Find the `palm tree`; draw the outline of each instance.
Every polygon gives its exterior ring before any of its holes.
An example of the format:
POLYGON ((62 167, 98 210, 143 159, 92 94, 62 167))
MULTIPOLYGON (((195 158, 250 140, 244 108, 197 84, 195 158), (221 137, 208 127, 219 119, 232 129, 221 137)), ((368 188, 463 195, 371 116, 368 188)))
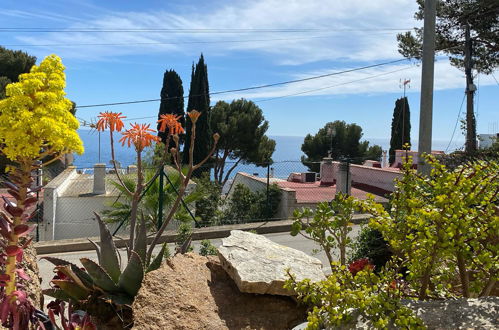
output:
MULTIPOLYGON (((119 223, 123 221, 125 226, 129 226, 130 206, 130 194, 125 193, 127 188, 131 193, 135 192, 136 186, 135 174, 130 174, 122 177, 122 183, 112 180, 110 182, 120 193, 118 198, 113 202, 108 205, 110 209, 103 211, 104 219, 107 223, 119 223)), ((158 220, 160 195, 160 189, 159 178, 155 178, 151 183, 149 187, 145 192, 139 204, 138 213, 144 217, 148 229, 153 229, 157 228, 158 220)), ((168 210, 173 204, 177 196, 178 187, 180 187, 181 181, 180 175, 175 170, 166 170, 167 174, 172 184, 165 182, 163 189, 163 210, 168 210)), ((173 220, 179 222, 191 221, 190 216, 184 207, 180 207, 174 216, 173 220)), ((201 193, 194 191, 187 194, 183 198, 186 206, 200 199, 201 193)), ((148 182, 154 177, 156 171, 148 168, 145 172, 145 181, 148 182)))

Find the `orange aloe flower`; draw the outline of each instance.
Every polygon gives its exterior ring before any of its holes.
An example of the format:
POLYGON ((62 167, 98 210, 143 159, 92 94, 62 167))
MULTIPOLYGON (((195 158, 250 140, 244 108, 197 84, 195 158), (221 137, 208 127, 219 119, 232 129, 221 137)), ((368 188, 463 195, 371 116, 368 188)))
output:
POLYGON ((181 134, 185 132, 181 125, 178 121, 181 117, 182 116, 176 116, 172 114, 162 114, 157 122, 161 124, 160 125, 159 131, 161 132, 165 132, 166 128, 168 128, 168 134, 171 135, 181 134))
POLYGON ((149 128, 150 124, 141 124, 133 123, 131 128, 122 133, 123 135, 119 141, 124 146, 126 142, 129 148, 133 144, 138 152, 140 152, 145 148, 151 146, 153 142, 158 142, 159 138, 155 135, 151 134, 157 132, 154 130, 149 128))
POLYGON ((111 132, 116 131, 120 131, 123 129, 124 125, 122 121, 122 119, 126 118, 126 116, 123 116, 121 112, 119 113, 111 112, 105 111, 107 112, 101 112, 98 117, 99 117, 99 121, 98 121, 96 126, 98 131, 103 131, 107 128, 109 128, 111 132))
POLYGON ((194 123, 198 120, 198 119, 201 114, 202 113, 196 110, 193 110, 187 113, 190 118, 193 124, 194 123))

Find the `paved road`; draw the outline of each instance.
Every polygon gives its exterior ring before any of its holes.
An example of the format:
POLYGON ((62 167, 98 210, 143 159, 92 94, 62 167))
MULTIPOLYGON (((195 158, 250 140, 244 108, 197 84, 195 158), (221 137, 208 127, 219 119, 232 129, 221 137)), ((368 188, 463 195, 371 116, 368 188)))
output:
MULTIPOLYGON (((323 251, 314 254, 314 250, 318 249, 318 245, 311 241, 299 235, 293 238, 288 232, 283 233, 265 234, 265 236, 276 243, 300 250, 310 255, 313 255, 322 261, 326 272, 329 270, 327 258, 323 251)), ((84 251, 82 252, 73 252, 45 255, 61 258, 76 264, 79 265, 79 259, 84 257, 97 260, 97 257, 95 251, 84 251)), ((42 279, 42 288, 44 289, 49 287, 49 282, 53 276, 53 268, 52 264, 45 260, 40 260, 39 264, 40 272, 42 279)), ((361 226, 354 225, 351 234, 352 237, 356 237, 361 226)), ((221 239, 215 239, 210 241, 217 247, 221 244, 221 239)), ((193 244, 195 251, 199 251, 199 242, 195 241, 193 244)), ((170 245, 170 251, 173 251, 173 245, 170 245)), ((124 251, 122 251, 122 258, 125 257, 124 251)), ((159 246, 157 249, 159 252, 159 246)), ((40 255, 42 258, 44 255, 40 255)))

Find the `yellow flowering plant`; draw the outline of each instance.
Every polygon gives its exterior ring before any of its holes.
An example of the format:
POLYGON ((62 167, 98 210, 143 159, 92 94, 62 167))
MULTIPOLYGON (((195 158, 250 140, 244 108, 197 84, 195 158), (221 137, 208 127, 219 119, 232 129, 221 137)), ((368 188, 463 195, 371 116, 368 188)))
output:
POLYGON ((83 153, 83 145, 76 131, 79 126, 78 122, 70 111, 72 105, 70 100, 65 97, 65 80, 64 67, 60 58, 54 55, 49 55, 37 66, 33 66, 30 72, 19 76, 19 82, 10 84, 6 88, 6 98, 0 101, 0 152, 16 164, 8 168, 9 178, 3 182, 12 198, 3 198, 5 212, 0 212, 0 229, 3 251, 0 259, 4 264, 4 271, 0 276, 1 295, 0 300, 0 319, 6 327, 27 329, 29 322, 34 322, 34 308, 28 300, 26 293, 22 291, 22 284, 18 279, 29 280, 29 278, 19 266, 23 258, 23 249, 27 247, 31 240, 26 238, 35 227, 27 223, 31 215, 31 207, 38 202, 34 194, 41 187, 33 187, 31 174, 39 165, 39 160, 50 159, 55 160, 61 155, 72 152, 83 153))

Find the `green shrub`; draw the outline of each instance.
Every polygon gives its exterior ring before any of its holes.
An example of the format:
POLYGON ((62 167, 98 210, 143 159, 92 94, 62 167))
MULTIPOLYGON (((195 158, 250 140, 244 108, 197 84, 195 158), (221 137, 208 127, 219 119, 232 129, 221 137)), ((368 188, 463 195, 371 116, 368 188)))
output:
POLYGON ((221 223, 244 223, 273 218, 277 212, 281 197, 281 192, 279 187, 275 184, 270 185, 269 190, 269 197, 267 201, 267 191, 261 191, 253 192, 246 186, 238 183, 235 187, 230 199, 226 200, 221 221, 221 223))
POLYGON ((432 167, 431 175, 426 178, 405 165, 403 178, 397 183, 396 190, 392 195, 391 210, 388 212, 380 205, 371 200, 367 202, 365 210, 374 215, 369 225, 381 232, 395 254, 402 259, 408 270, 407 278, 415 294, 421 299, 455 296, 473 297, 490 295, 496 283, 499 270, 498 254, 499 228, 498 204, 499 180, 499 163, 495 161, 477 161, 460 165, 454 170, 450 170, 432 157, 425 158, 432 167))
POLYGON ((213 255, 217 255, 217 248, 212 244, 210 240, 206 239, 201 241, 200 251, 199 254, 203 256, 213 255))
POLYGON ((375 267, 375 272, 380 271, 383 266, 390 260, 392 253, 387 242, 383 237, 380 231, 365 225, 361 230, 354 242, 352 247, 352 251, 349 260, 352 262, 359 259, 368 258, 375 267))
POLYGON ((325 252, 330 264, 333 264, 333 249, 338 248, 340 252, 340 264, 346 265, 346 253, 347 247, 351 246, 351 238, 347 236, 352 229, 352 218, 355 211, 359 209, 361 202, 353 197, 340 193, 339 192, 331 202, 318 203, 316 210, 309 209, 295 210, 294 215, 295 220, 292 225, 291 235, 295 236, 299 234, 308 239, 315 241, 321 248, 325 252))
POLYGON ((200 224, 208 226, 209 225, 216 225, 219 221, 221 214, 220 208, 222 204, 221 195, 221 187, 215 182, 210 180, 209 174, 206 174, 196 180, 197 185, 196 188, 196 192, 200 194, 203 197, 196 201, 195 205, 196 211, 196 218, 199 219, 200 224))
POLYGON ((343 265, 332 263, 332 274, 325 280, 314 283, 307 279, 299 282, 289 273, 289 279, 285 282, 285 287, 296 292, 299 300, 312 307, 308 315, 308 322, 307 329, 350 328, 355 325, 358 319, 367 320, 369 328, 384 329, 395 326, 405 329, 424 329, 424 325, 421 319, 417 318, 410 309, 402 305, 400 298, 402 287, 400 277, 395 270, 384 269, 378 273, 374 273, 371 267, 365 267, 357 272, 351 272, 343 265))

